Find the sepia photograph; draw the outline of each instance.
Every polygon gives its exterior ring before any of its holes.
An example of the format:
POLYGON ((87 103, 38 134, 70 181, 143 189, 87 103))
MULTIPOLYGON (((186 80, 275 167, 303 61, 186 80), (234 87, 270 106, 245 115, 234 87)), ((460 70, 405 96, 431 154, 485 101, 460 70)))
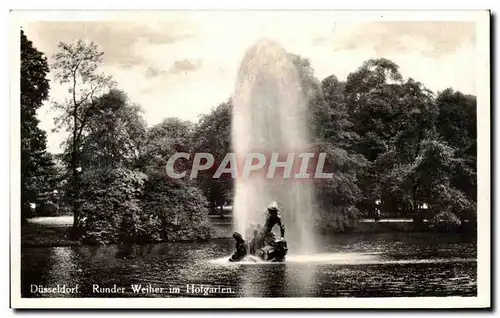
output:
POLYGON ((11 153, 10 158, 11 308, 487 308, 491 307, 490 110, 490 11, 479 11, 181 11, 11 11, 11 153))

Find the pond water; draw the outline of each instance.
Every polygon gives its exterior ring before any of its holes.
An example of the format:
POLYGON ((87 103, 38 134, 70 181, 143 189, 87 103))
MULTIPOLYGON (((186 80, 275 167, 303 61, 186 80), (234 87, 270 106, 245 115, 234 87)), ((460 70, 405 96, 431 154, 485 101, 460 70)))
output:
POLYGON ((248 262, 230 264, 227 260, 233 250, 233 240, 217 240, 201 243, 166 243, 124 247, 119 246, 23 247, 21 263, 22 297, 386 297, 409 296, 477 296, 476 240, 458 234, 417 233, 353 233, 321 238, 317 250, 307 255, 289 255, 286 262, 272 264, 248 262), (63 284, 69 289, 78 286, 75 293, 60 293, 63 284), (55 288, 58 284, 61 288, 54 293, 44 293, 42 288, 55 288), (133 291, 140 286, 147 289, 133 291))

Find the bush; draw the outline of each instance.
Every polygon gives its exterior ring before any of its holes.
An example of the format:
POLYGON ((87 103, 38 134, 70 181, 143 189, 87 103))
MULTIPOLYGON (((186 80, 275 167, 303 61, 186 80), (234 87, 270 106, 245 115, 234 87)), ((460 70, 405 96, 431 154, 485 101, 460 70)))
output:
POLYGON ((344 232, 352 229, 360 218, 362 214, 356 207, 352 206, 342 206, 338 207, 333 207, 329 209, 320 209, 316 223, 316 228, 319 233, 324 234, 329 234, 337 232, 344 232))
POLYGON ((208 224, 208 215, 207 202, 201 190, 184 182, 167 178, 160 173, 153 175, 148 179, 143 173, 122 168, 117 168, 109 170, 99 169, 89 173, 83 173, 82 184, 83 193, 82 216, 84 220, 82 227, 83 232, 82 239, 85 243, 104 244, 123 242, 143 243, 147 242, 170 241, 184 241, 205 240, 211 238, 214 232, 208 224))
POLYGON ((82 227, 83 235, 81 240, 91 243, 110 243, 126 241, 133 241, 144 237, 144 230, 148 235, 147 230, 150 225, 144 222, 145 218, 142 214, 141 202, 140 199, 142 195, 143 187, 146 176, 142 173, 123 168, 103 169, 92 169, 82 174, 82 196, 83 200, 81 210, 81 215, 84 220, 82 227))
POLYGON ((439 231, 443 231, 448 232, 457 230, 461 225, 461 222, 459 218, 454 214, 448 211, 444 211, 439 213, 432 218, 431 223, 431 227, 439 231))
POLYGON ((171 179, 162 173, 155 173, 150 175, 145 187, 145 194, 143 198, 143 207, 145 215, 152 215, 158 219, 161 229, 159 233, 160 237, 164 240, 171 241, 180 241, 203 240, 213 237, 214 233, 213 229, 208 225, 208 202, 200 189, 184 181, 171 179))

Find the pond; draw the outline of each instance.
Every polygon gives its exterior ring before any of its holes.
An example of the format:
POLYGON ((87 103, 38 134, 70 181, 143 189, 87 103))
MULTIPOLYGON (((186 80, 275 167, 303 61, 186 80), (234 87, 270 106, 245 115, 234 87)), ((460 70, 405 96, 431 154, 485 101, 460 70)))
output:
POLYGON ((459 234, 419 233, 352 233, 323 237, 319 242, 317 251, 307 255, 288 255, 286 263, 228 263, 227 259, 233 251, 233 241, 223 239, 200 243, 163 243, 123 247, 114 245, 106 246, 22 247, 21 284, 22 297, 378 297, 419 296, 477 296, 477 267, 475 239, 459 234), (62 292, 64 286, 69 293, 62 292))

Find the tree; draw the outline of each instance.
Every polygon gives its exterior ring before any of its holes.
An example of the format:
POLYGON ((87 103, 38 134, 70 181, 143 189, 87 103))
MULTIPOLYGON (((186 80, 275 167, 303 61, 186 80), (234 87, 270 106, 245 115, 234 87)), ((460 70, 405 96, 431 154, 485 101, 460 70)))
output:
POLYGON ((436 107, 433 93, 411 78, 405 81, 399 71, 399 67, 392 61, 385 59, 367 60, 357 71, 349 74, 345 87, 345 99, 353 130, 359 137, 354 143, 356 151, 368 158, 369 163, 360 174, 359 185, 363 192, 363 201, 357 205, 364 210, 373 211, 375 207, 375 201, 381 199, 383 208, 387 211, 404 213, 405 208, 401 204, 401 195, 386 191, 387 187, 380 180, 386 180, 388 175, 393 175, 390 171, 399 165, 405 165, 413 162, 420 152, 421 142, 434 132, 438 111, 436 107))
MULTIPOLYGON (((175 152, 185 152, 190 153, 192 150, 192 141, 193 123, 189 121, 184 121, 177 118, 165 118, 163 121, 149 129, 146 134, 146 140, 140 160, 142 169, 148 173, 151 169, 156 172, 160 170, 164 171, 168 160, 175 152)), ((183 168, 190 169, 191 160, 184 161, 180 158, 176 163, 183 162, 183 168)))
MULTIPOLYGON (((146 172, 147 178, 142 203, 144 214, 152 218, 158 218, 159 222, 158 230, 160 238, 170 241, 181 240, 204 239, 209 238, 213 235, 213 231, 208 225, 208 204, 206 198, 197 186, 195 181, 187 179, 173 179, 167 175, 166 170, 167 161, 175 152, 182 152, 191 153, 193 148, 192 141, 193 123, 175 118, 167 118, 148 130, 146 143, 141 158, 143 165, 142 169, 146 172)), ((176 167, 189 175, 192 162, 192 157, 188 160, 177 159, 176 167)))
POLYGON ((346 83, 339 81, 335 75, 330 75, 321 82, 322 91, 324 103, 327 107, 325 111, 321 113, 322 119, 321 130, 317 132, 324 138, 332 141, 339 147, 354 152, 353 146, 359 139, 359 135, 353 131, 353 124, 348 114, 346 102, 344 94, 346 83))
POLYGON ((84 223, 78 229, 82 239, 86 242, 107 244, 111 243, 156 240, 156 219, 143 214, 141 201, 146 177, 143 173, 120 167, 109 167, 103 166, 85 170, 81 177, 81 195, 84 199, 81 208, 81 215, 84 223))
POLYGON ((317 194, 318 212, 316 226, 320 232, 341 231, 353 226, 359 216, 359 211, 354 205, 361 196, 360 188, 356 185, 357 172, 365 163, 365 158, 354 152, 351 146, 351 139, 356 139, 356 134, 352 132, 343 95, 345 84, 338 81, 335 76, 330 76, 321 82, 314 77, 314 71, 309 61, 299 56, 291 55, 297 69, 308 107, 308 125, 310 129, 311 143, 311 150, 316 153, 327 153, 326 167, 333 173, 333 178, 315 180, 314 185, 317 194))
POLYGON ((359 69, 348 75, 344 90, 344 99, 348 116, 352 124, 352 130, 358 137, 353 142, 353 150, 366 158, 368 162, 363 169, 359 170, 357 183, 363 194, 356 206, 363 211, 373 212, 375 208, 375 201, 380 198, 382 188, 379 182, 380 175, 384 171, 379 171, 375 165, 375 161, 381 153, 387 152, 389 140, 399 131, 394 125, 395 110, 397 109, 396 94, 397 87, 402 83, 402 77, 396 64, 386 59, 372 59, 363 63, 359 69))
POLYGON ((133 105, 129 104, 126 94, 122 91, 114 89, 96 99, 94 108, 92 111, 92 120, 89 121, 83 132, 82 143, 81 160, 82 170, 84 171, 93 167, 121 167, 132 169, 139 166, 139 157, 145 144, 146 138, 146 124, 144 120, 141 116, 142 110, 138 105, 133 105))
POLYGON ((328 113, 327 106, 324 101, 321 83, 314 75, 314 69, 313 69, 309 59, 293 54, 289 54, 292 62, 296 68, 304 100, 307 104, 307 124, 312 135, 316 135, 321 128, 321 126, 325 124, 325 120, 329 122, 329 118, 324 114, 328 113))
MULTIPOLYGON (((389 124, 395 129, 395 133, 390 138, 386 140, 387 150, 379 155, 374 162, 374 168, 380 177, 379 182, 387 177, 393 175, 391 169, 400 165, 412 164, 421 153, 421 147, 425 145, 424 140, 435 138, 435 126, 438 113, 433 94, 420 83, 410 78, 395 89, 397 104, 395 104, 394 116, 389 124)), ((415 205, 411 208, 407 201, 401 200, 405 196, 398 194, 394 195, 387 191, 387 186, 383 183, 379 183, 378 187, 377 196, 382 200, 382 205, 385 209, 399 214, 414 213, 415 205)))
POLYGON ((150 170, 148 176, 148 180, 145 185, 145 194, 143 198, 143 210, 146 218, 158 220, 158 235, 162 240, 173 241, 196 240, 203 240, 212 237, 214 233, 208 222, 208 203, 201 190, 192 183, 184 180, 175 180, 166 175, 164 171, 156 171, 150 170))
POLYGON ((344 91, 348 114, 354 124, 353 129, 360 137, 357 147, 357 151, 365 156, 369 161, 373 162, 381 152, 386 151, 388 140, 394 136, 398 131, 398 127, 394 127, 394 120, 399 110, 397 96, 397 91, 402 83, 402 77, 398 70, 398 66, 390 60, 384 59, 378 59, 376 60, 368 60, 356 71, 348 75, 344 91))
MULTIPOLYGON (((216 163, 221 162, 227 153, 231 152, 231 130, 232 108, 231 100, 219 105, 210 114, 202 115, 193 132, 193 141, 194 153, 199 152, 205 152, 213 155, 216 163)), ((233 180, 230 175, 223 174, 219 179, 213 179, 212 177, 217 168, 217 163, 212 168, 201 172, 196 180, 198 184, 207 198, 211 208, 221 207, 233 197, 233 180)))
POLYGON ((129 243, 140 242, 204 239, 213 234, 208 224, 206 199, 191 180, 175 180, 166 175, 166 162, 173 153, 179 151, 190 152, 192 123, 170 118, 147 130, 140 114, 140 107, 129 104, 123 91, 113 90, 94 100, 94 106, 90 112, 91 119, 83 130, 81 141, 81 197, 83 201, 81 208, 81 215, 84 221, 81 228, 82 239, 88 242, 102 242, 106 243, 121 242, 129 243))
POLYGON ((20 34, 21 40, 20 46, 21 52, 20 86, 21 92, 21 163, 21 213, 23 220, 27 217, 32 215, 32 210, 29 203, 36 203, 40 194, 51 190, 51 180, 53 165, 51 155, 46 150, 46 133, 38 127, 39 121, 36 113, 48 96, 50 86, 47 77, 49 70, 46 57, 34 47, 32 42, 28 40, 22 29, 20 34))
POLYGON ((84 129, 88 124, 94 112, 97 97, 115 85, 111 77, 97 72, 97 68, 102 61, 103 53, 99 51, 97 45, 92 42, 88 44, 79 39, 76 43, 69 44, 60 42, 58 46, 59 52, 55 54, 52 69, 59 84, 68 85, 70 97, 63 102, 54 104, 55 109, 61 112, 55 123, 60 128, 65 128, 70 134, 66 149, 71 181, 71 193, 73 208, 73 232, 75 233, 79 226, 81 201, 80 196, 80 184, 79 171, 81 167, 81 145, 84 129))
POLYGON ((324 232, 343 230, 353 227, 360 216, 359 209, 355 206, 362 196, 361 190, 356 183, 358 176, 358 171, 362 170, 367 164, 363 155, 358 154, 353 146, 354 142, 358 139, 358 135, 354 132, 347 112, 344 95, 345 83, 339 82, 335 76, 331 75, 321 82, 321 97, 319 101, 324 104, 315 117, 316 125, 316 130, 314 134, 315 140, 315 151, 327 153, 327 166, 333 174, 333 179, 316 180, 316 188, 321 209, 320 223, 324 232))
POLYGON ((439 116, 437 122, 438 133, 453 147, 457 148, 457 156, 463 158, 465 164, 464 169, 458 169, 455 174, 452 181, 455 186, 462 191, 473 201, 477 201, 477 114, 476 116, 477 104, 476 97, 462 94, 451 89, 446 89, 438 94, 437 101, 437 106, 439 110, 439 116))
POLYGON ((463 164, 463 160, 456 157, 454 148, 448 145, 437 136, 431 136, 421 141, 420 150, 417 156, 412 162, 406 163, 395 163, 390 171, 382 177, 382 181, 385 186, 387 192, 398 198, 400 203, 409 207, 411 213, 416 220, 420 221, 424 218, 431 218, 435 215, 444 211, 453 213, 459 216, 474 208, 474 206, 461 191, 454 187, 451 181, 453 175, 463 164), (422 214, 424 204, 427 205, 427 215, 422 214))
POLYGON ((129 105, 126 94, 122 91, 114 89, 109 92, 95 99, 93 108, 88 111, 89 121, 83 129, 81 137, 80 165, 81 191, 80 196, 82 200, 81 217, 85 219, 81 232, 85 241, 110 243, 115 242, 148 241, 157 239, 155 227, 155 219, 145 218, 142 209, 142 197, 146 175, 137 169, 139 156, 145 141, 146 128, 139 105, 129 105))

